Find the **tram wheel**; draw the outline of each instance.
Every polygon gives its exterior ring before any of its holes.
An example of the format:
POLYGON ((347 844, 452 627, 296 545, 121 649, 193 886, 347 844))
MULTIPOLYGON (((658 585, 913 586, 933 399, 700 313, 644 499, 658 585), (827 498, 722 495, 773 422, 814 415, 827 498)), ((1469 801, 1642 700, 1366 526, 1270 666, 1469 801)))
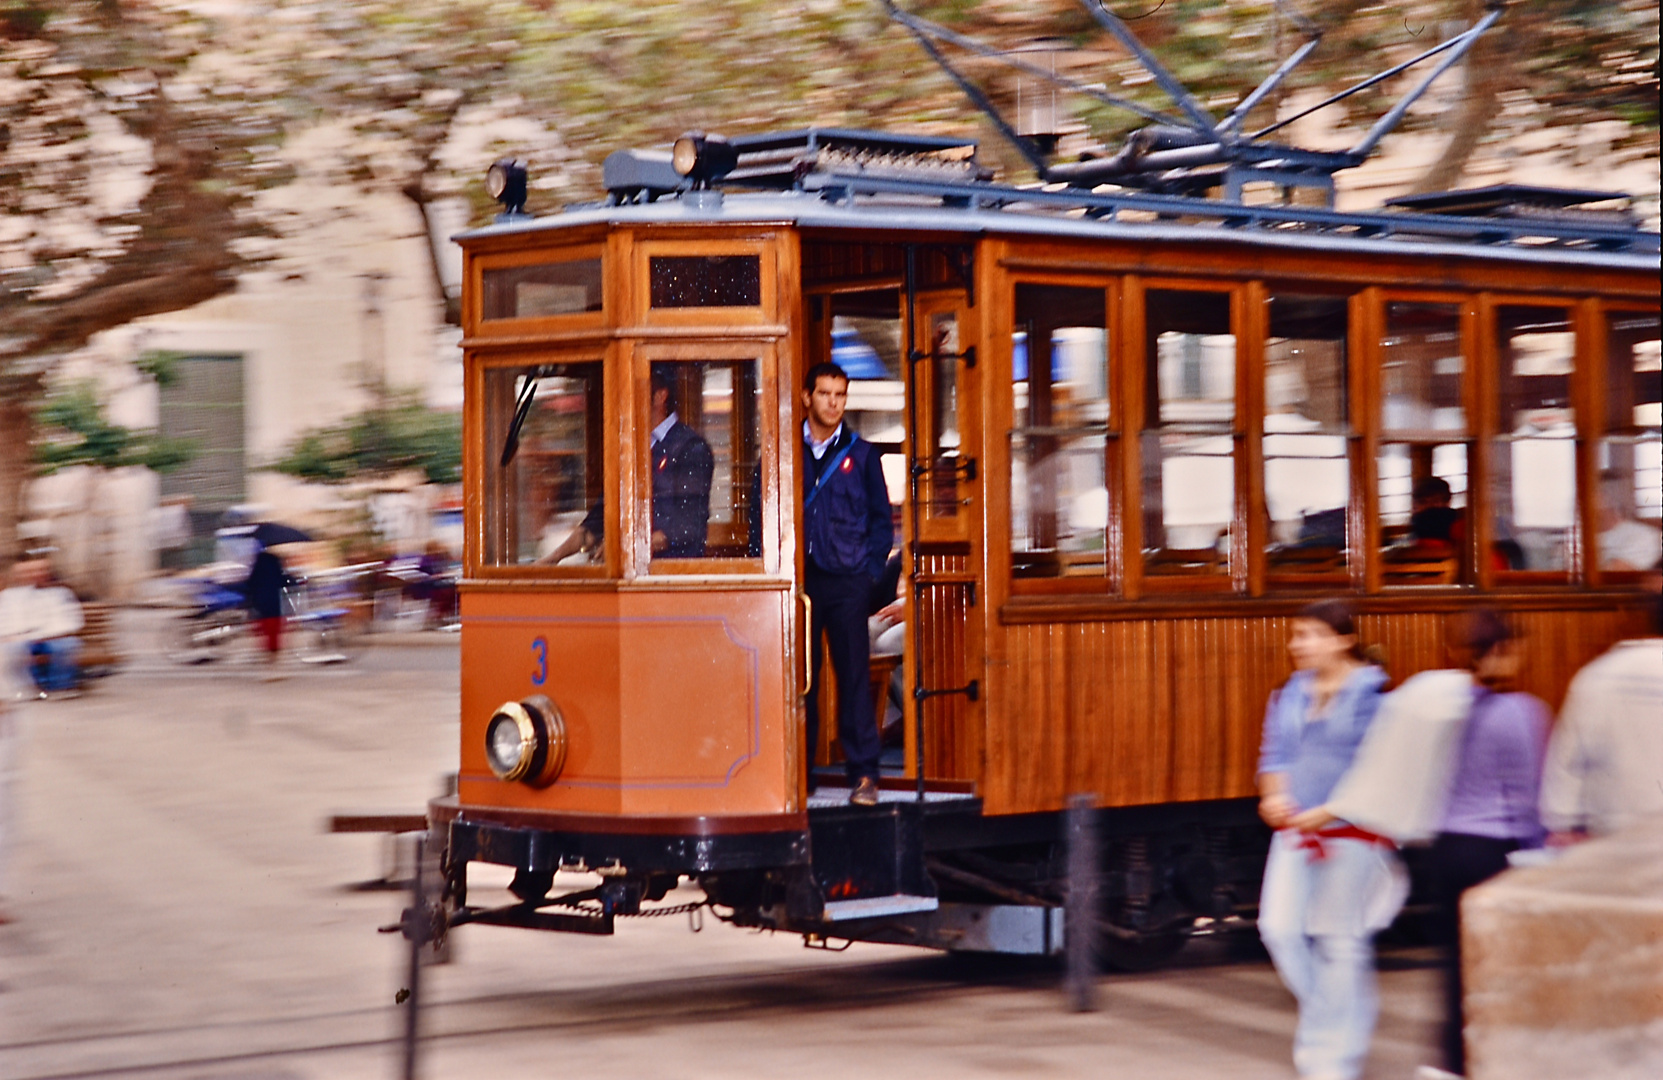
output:
POLYGON ((1101 969, 1132 973, 1152 971, 1165 966, 1182 950, 1188 939, 1187 928, 1180 926, 1149 932, 1142 932, 1129 935, 1119 928, 1108 929, 1113 924, 1106 924, 1097 933, 1092 952, 1101 969))
POLYGON ((1187 942, 1194 919, 1169 893, 1156 898, 1151 906, 1132 912, 1122 904, 1110 904, 1101 909, 1093 951, 1100 968, 1124 972, 1145 972, 1165 966, 1181 951, 1187 942))

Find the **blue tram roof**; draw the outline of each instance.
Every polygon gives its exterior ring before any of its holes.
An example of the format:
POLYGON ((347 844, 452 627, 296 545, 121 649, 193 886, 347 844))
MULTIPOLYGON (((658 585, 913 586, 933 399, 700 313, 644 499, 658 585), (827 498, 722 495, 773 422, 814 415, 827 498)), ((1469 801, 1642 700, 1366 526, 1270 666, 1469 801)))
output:
POLYGON ((1185 244, 1218 243, 1325 252, 1379 253, 1384 249, 1408 249, 1421 255, 1626 269, 1658 269, 1660 261, 1659 233, 1543 221, 1482 218, 1391 211, 1351 212, 1294 207, 1250 206, 1183 197, 1141 194, 1094 196, 1081 213, 1082 195, 982 185, 985 200, 971 205, 942 205, 941 196, 908 191, 909 182, 888 180, 842 190, 726 193, 720 201, 671 197, 648 203, 579 206, 545 217, 522 217, 457 234, 459 240, 605 224, 778 224, 817 229, 1094 239, 1185 244), (1125 220, 1127 211, 1138 216, 1169 215, 1148 220, 1125 220), (1101 216, 1088 216, 1101 203, 1101 216))

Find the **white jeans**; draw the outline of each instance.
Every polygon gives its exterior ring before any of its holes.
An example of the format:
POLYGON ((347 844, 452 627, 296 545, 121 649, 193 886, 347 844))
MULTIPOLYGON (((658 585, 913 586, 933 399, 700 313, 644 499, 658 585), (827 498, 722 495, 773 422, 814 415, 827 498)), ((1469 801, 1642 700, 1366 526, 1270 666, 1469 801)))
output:
POLYGON ((1407 897, 1408 878, 1395 854, 1378 844, 1352 839, 1324 840, 1324 858, 1300 848, 1297 834, 1280 830, 1273 839, 1263 882, 1258 929, 1280 976, 1299 1004, 1293 1055, 1296 1071, 1305 1080, 1355 1080, 1362 1071, 1379 1008, 1372 954, 1374 933, 1388 925, 1407 897))

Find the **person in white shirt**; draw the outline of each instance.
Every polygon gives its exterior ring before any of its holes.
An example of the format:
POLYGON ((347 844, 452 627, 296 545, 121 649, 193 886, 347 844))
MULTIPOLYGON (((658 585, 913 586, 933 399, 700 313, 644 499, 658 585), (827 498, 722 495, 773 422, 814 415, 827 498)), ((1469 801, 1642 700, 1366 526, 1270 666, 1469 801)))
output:
POLYGON ((1656 569, 1663 558, 1663 531, 1655 525, 1638 520, 1633 514, 1633 493, 1627 490, 1629 480, 1608 474, 1602 478, 1600 492, 1598 541, 1599 565, 1602 570, 1632 571, 1656 569))
POLYGON ((71 590, 53 582, 49 564, 43 559, 27 559, 13 566, 9 587, 0 592, 0 640, 7 655, 8 666, 24 663, 35 686, 41 694, 73 690, 79 680, 76 659, 80 650, 79 633, 85 624, 80 603, 71 590))
POLYGON ((1541 815, 1552 844, 1561 845, 1587 837, 1609 834, 1648 816, 1663 815, 1663 601, 1661 597, 1654 612, 1654 636, 1622 641, 1583 667, 1572 681, 1548 748, 1541 797, 1541 815))

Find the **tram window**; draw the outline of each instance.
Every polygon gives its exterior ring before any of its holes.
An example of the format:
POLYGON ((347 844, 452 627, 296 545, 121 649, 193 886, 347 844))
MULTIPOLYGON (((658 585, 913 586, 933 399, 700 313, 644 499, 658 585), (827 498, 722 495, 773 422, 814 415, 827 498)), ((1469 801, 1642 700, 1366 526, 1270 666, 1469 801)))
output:
POLYGON ((1462 381, 1465 365, 1461 347, 1460 308, 1454 304, 1392 302, 1387 304, 1385 338, 1382 345, 1383 412, 1380 425, 1385 432, 1406 434, 1422 438, 1439 433, 1466 433, 1467 423, 1462 394, 1462 381))
POLYGON ((651 533, 649 543, 655 572, 673 568, 675 560, 761 558, 760 380, 757 360, 663 361, 651 365, 651 438, 645 441, 651 493, 651 533))
POLYGON ((902 505, 906 496, 905 425, 905 386, 902 369, 903 329, 899 292, 893 289, 831 295, 831 360, 845 370, 850 378, 848 404, 845 421, 864 439, 878 449, 891 504, 902 505))
POLYGON ((1347 298, 1280 294, 1269 299, 1269 333, 1265 346, 1263 451, 1265 516, 1268 520, 1268 567, 1273 575, 1321 575, 1344 578, 1347 552, 1347 506, 1350 500, 1350 468, 1347 445, 1348 423, 1347 351, 1349 302, 1347 298))
POLYGON ((524 565, 539 562, 556 552, 565 540, 589 526, 588 540, 560 554, 567 567, 602 561, 600 501, 604 482, 603 445, 603 376, 600 362, 490 368, 484 373, 486 498, 483 560, 486 565, 524 565))
POLYGON ((958 516, 961 439, 959 425, 958 372, 961 361, 961 348, 957 312, 950 310, 931 313, 927 319, 930 363, 929 394, 928 459, 930 465, 926 506, 932 518, 953 518, 958 516))
POLYGON ((1568 308, 1506 305, 1496 310, 1496 341, 1499 360, 1499 410, 1497 434, 1489 465, 1489 507, 1491 515, 1491 565, 1494 570, 1567 573, 1577 504, 1575 446, 1576 424, 1570 393, 1577 345, 1568 308))
POLYGON ((759 255, 652 256, 649 260, 649 281, 650 303, 653 308, 732 307, 757 306, 761 304, 761 269, 759 255))
POLYGON ((1110 504, 1105 469, 1111 407, 1108 386, 1106 294, 1103 288, 1018 284, 1015 289, 1015 312, 1012 351, 1014 426, 1011 436, 1011 513, 1013 573, 1020 577, 1103 576, 1106 568, 1106 530, 1110 504))
POLYGON ((1387 586, 1451 584, 1466 580, 1465 549, 1468 478, 1467 416, 1463 396, 1464 371, 1459 304, 1393 301, 1386 305, 1385 334, 1380 344, 1382 391, 1380 427, 1383 433, 1377 456, 1379 532, 1382 549, 1382 581, 1387 586))
POLYGON ((1146 295, 1146 421, 1141 441, 1144 568, 1146 575, 1227 575, 1235 494, 1234 476, 1237 348, 1230 321, 1229 293, 1151 289, 1146 295))
POLYGON ((483 318, 487 320, 554 316, 602 311, 602 281, 601 260, 596 258, 488 269, 482 274, 483 318))
POLYGON ((1605 435, 1598 448, 1600 480, 1596 547, 1601 571, 1645 570, 1657 567, 1663 552, 1660 529, 1663 524, 1663 392, 1663 354, 1660 350, 1660 320, 1656 312, 1606 312, 1607 345, 1605 435))

